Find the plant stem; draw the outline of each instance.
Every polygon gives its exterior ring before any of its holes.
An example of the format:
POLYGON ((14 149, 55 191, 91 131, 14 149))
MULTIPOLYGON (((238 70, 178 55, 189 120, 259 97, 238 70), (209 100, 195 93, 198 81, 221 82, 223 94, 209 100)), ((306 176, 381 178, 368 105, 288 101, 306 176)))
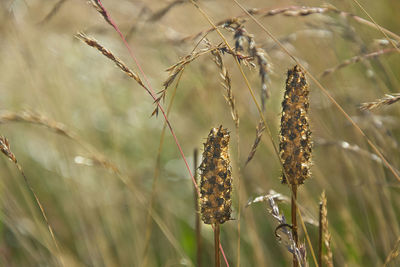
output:
POLYGON ((220 245, 220 227, 219 223, 216 223, 214 226, 214 234, 215 252, 215 267, 220 267, 220 253, 219 249, 220 245))
POLYGON ((298 185, 294 184, 292 186, 292 191, 291 210, 292 226, 292 230, 293 238, 295 246, 293 252, 293 267, 298 267, 297 254, 298 242, 297 223, 296 213, 297 209, 296 203, 297 201, 297 186, 298 185))
MULTIPOLYGON (((195 186, 194 188, 194 192, 195 212, 195 222, 196 242, 197 247, 196 254, 197 262, 197 266, 200 267, 202 266, 201 257, 202 253, 201 238, 201 227, 200 218, 199 197, 198 192, 195 186)), ((194 178, 197 179, 198 171, 197 173, 198 161, 198 149, 194 149, 194 178)))
POLYGON ((322 266, 322 247, 323 233, 322 216, 322 212, 323 204, 321 201, 319 204, 319 231, 318 248, 319 252, 318 259, 318 265, 321 266, 322 266))

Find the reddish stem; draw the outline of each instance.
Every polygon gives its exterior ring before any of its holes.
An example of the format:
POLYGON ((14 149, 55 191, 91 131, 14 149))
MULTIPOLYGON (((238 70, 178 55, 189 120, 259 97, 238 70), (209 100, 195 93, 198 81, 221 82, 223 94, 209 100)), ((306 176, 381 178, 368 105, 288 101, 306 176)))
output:
MULTIPOLYGON (((157 99, 156 95, 139 63, 129 45, 123 35, 102 4, 100 0, 98 2, 109 22, 119 35, 128 51, 131 57, 134 61, 139 70, 143 77, 149 89, 151 96, 161 111, 171 133, 177 146, 188 171, 194 185, 198 193, 200 193, 198 186, 192 173, 188 163, 181 147, 177 138, 169 121, 163 108, 157 99)), ((229 267, 229 264, 224 253, 224 251, 221 244, 219 245, 227 267, 229 267)))

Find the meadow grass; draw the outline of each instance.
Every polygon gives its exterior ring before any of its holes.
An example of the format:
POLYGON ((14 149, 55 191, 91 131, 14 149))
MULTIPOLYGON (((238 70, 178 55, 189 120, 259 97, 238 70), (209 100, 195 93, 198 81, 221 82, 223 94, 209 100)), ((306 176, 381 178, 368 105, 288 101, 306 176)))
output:
POLYGON ((267 3, 260 1, 108 1, 23 1, 8 0, 0 2, 0 89, 1 179, 0 266, 212 266, 214 262, 214 244, 221 245, 221 265, 240 266, 292 266, 294 251, 298 251, 296 263, 302 266, 395 266, 399 264, 399 223, 400 141, 399 62, 400 25, 395 12, 400 6, 396 1, 343 1, 326 5, 322 2, 274 1, 267 3), (281 184, 282 171, 287 174, 280 155, 290 156, 290 151, 279 145, 286 73, 297 64, 304 72, 310 91, 308 122, 312 132, 313 149, 311 175, 292 198, 293 188, 281 184), (203 153, 203 144, 210 128, 222 125, 230 131, 229 155, 232 166, 232 213, 215 236, 212 226, 198 224, 202 214, 194 208, 201 189, 194 150, 203 153))

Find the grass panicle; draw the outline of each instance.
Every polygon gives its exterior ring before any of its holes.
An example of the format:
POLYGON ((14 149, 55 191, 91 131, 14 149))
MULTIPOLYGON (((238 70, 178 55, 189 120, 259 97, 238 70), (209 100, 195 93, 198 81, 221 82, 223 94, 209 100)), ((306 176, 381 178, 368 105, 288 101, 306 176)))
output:
POLYGON ((394 48, 386 48, 388 49, 383 49, 369 53, 352 57, 333 67, 325 70, 320 74, 320 78, 322 78, 331 74, 341 69, 356 63, 367 60, 368 59, 375 59, 382 55, 396 52, 398 51, 394 48))
POLYGON ((80 164, 90 166, 97 165, 109 170, 119 175, 121 172, 115 163, 111 162, 107 157, 99 152, 93 147, 89 144, 85 142, 73 131, 72 131, 64 124, 34 111, 24 111, 18 112, 8 111, 4 111, 0 113, 0 124, 4 123, 17 122, 28 123, 44 127, 60 135, 70 139, 74 141, 80 145, 89 152, 89 156, 76 156, 74 160, 76 164, 80 164))
POLYGON ((256 60, 259 71, 259 75, 261 80, 261 87, 260 94, 262 110, 265 110, 266 99, 270 97, 271 92, 269 87, 270 79, 269 75, 271 71, 271 65, 269 62, 267 54, 263 48, 257 46, 254 35, 248 33, 244 25, 239 24, 234 26, 232 24, 224 27, 227 29, 232 29, 234 32, 235 46, 235 50, 239 52, 247 51, 248 55, 256 60), (245 46, 245 45, 247 45, 247 50, 245 46))
POLYGON ((368 102, 361 104, 360 110, 372 110, 387 105, 391 105, 399 101, 400 99, 400 93, 397 93, 393 94, 387 94, 382 98, 376 100, 372 102, 368 102))
POLYGON ((324 190, 321 195, 320 214, 320 233, 323 234, 319 237, 322 242, 320 252, 320 258, 324 259, 325 266, 331 267, 335 266, 333 264, 333 255, 331 247, 331 235, 328 229, 329 223, 328 225, 327 210, 327 199, 325 194, 324 190), (322 244, 325 248, 325 255, 322 257, 322 244))
MULTIPOLYGON (((312 145, 311 142, 311 133, 308 120, 309 99, 308 101, 309 88, 303 71, 297 65, 288 71, 286 83, 286 88, 282 105, 282 110, 280 136, 280 143, 279 148, 281 161, 283 167, 282 182, 291 186, 292 193, 291 210, 293 239, 296 247, 300 247, 298 242, 297 223, 297 186, 303 184, 305 180, 309 178, 310 174, 311 156, 312 145)), ((298 258, 293 253, 293 266, 299 266, 298 258)))
POLYGON ((129 69, 129 67, 112 52, 99 43, 97 40, 88 36, 84 33, 80 32, 75 35, 78 39, 82 41, 88 45, 96 49, 100 52, 105 56, 114 62, 118 68, 124 72, 127 75, 132 78, 151 95, 151 93, 147 87, 144 84, 138 75, 129 69))
POLYGON ((223 84, 227 91, 228 102, 231 107, 233 113, 235 124, 238 123, 238 115, 234 105, 234 102, 232 92, 230 88, 230 78, 224 65, 223 66, 222 57, 217 59, 216 57, 220 57, 222 53, 227 53, 235 56, 239 58, 246 65, 250 64, 250 58, 230 49, 226 46, 221 44, 217 46, 213 46, 208 40, 204 39, 206 47, 198 50, 197 51, 193 51, 189 54, 181 58, 178 62, 166 69, 169 73, 167 78, 163 83, 164 89, 159 92, 159 96, 156 101, 157 104, 160 101, 165 99, 167 90, 174 81, 177 76, 182 72, 187 65, 195 60, 201 56, 209 53, 213 54, 215 62, 221 70, 222 80, 223 78, 223 84))
POLYGON ((238 111, 236 107, 236 103, 235 98, 233 94, 231 83, 231 78, 229 73, 223 61, 222 54, 219 50, 214 50, 211 52, 213 56, 213 60, 220 70, 220 76, 222 80, 221 84, 225 90, 226 94, 224 96, 229 106, 231 111, 231 115, 235 125, 236 131, 238 131, 239 127, 240 120, 238 111))
POLYGON ((279 148, 281 161, 284 169, 282 176, 282 183, 287 183, 291 185, 298 185, 303 184, 305 180, 309 178, 310 174, 311 158, 312 145, 308 114, 309 104, 308 96, 309 92, 309 88, 303 71, 297 65, 294 68, 289 70, 286 82, 286 90, 284 95, 284 99, 282 103, 282 110, 280 136, 280 143, 279 148))
POLYGON ((8 122, 24 122, 39 125, 47 128, 59 134, 71 139, 77 139, 77 135, 73 132, 67 129, 66 125, 51 119, 43 115, 33 111, 24 111, 18 112, 8 111, 4 111, 0 113, 0 124, 8 122))
POLYGON ((247 203, 247 206, 260 202, 266 202, 268 211, 279 224, 275 230, 275 236, 278 241, 282 243, 289 252, 293 254, 293 257, 296 257, 297 261, 302 266, 306 266, 306 259, 305 246, 301 244, 297 245, 295 242, 291 225, 289 225, 284 214, 280 210, 277 203, 284 202, 290 203, 290 199, 283 195, 272 190, 271 189, 267 195, 260 196, 255 198, 247 203))
POLYGON ((229 154, 229 142, 230 136, 228 130, 221 127, 211 129, 206 142, 204 145, 203 160, 200 166, 201 174, 200 195, 202 220, 206 224, 221 224, 231 219, 231 209, 232 199, 231 201, 232 185, 231 168, 229 154))
POLYGON ((232 188, 231 165, 229 154, 229 143, 230 137, 229 132, 221 126, 218 128, 212 128, 204 145, 203 160, 200 166, 201 174, 200 190, 201 216, 202 221, 206 224, 212 224, 214 231, 215 267, 220 267, 220 225, 229 220, 231 220, 231 212, 232 198, 231 200, 232 188))
POLYGON ((199 51, 194 51, 180 59, 178 62, 168 68, 167 70, 169 74, 167 78, 164 82, 163 85, 165 89, 162 92, 162 93, 163 98, 165 94, 164 92, 173 82, 177 76, 185 67, 185 66, 201 56, 208 53, 218 49, 223 49, 223 47, 214 47, 210 45, 209 45, 205 48, 197 50, 199 51))
POLYGON ((262 120, 260 120, 256 128, 256 137, 253 144, 250 152, 245 163, 245 166, 252 160, 256 152, 258 146, 261 140, 262 135, 265 129, 265 126, 262 120))

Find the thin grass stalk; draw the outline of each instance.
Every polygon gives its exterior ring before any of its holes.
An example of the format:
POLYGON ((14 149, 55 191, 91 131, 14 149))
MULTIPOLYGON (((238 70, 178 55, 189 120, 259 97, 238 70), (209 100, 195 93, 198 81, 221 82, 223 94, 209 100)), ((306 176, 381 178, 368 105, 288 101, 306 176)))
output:
POLYGON ((214 241, 215 259, 215 267, 220 267, 220 248, 219 250, 220 244, 220 225, 219 223, 215 223, 214 228, 214 241))
POLYGON ((51 225, 50 224, 45 211, 35 191, 29 181, 23 170, 21 165, 18 162, 15 156, 11 150, 7 138, 0 136, 0 151, 10 159, 14 164, 22 176, 27 187, 29 192, 32 194, 38 207, 39 207, 41 214, 44 219, 46 224, 52 240, 56 248, 59 259, 61 266, 65 266, 64 260, 63 259, 61 255, 61 251, 58 243, 55 237, 53 229, 51 225))
MULTIPOLYGON (((240 168, 239 166, 239 171, 237 176, 238 184, 237 191, 238 189, 238 206, 237 217, 238 215, 237 224, 237 236, 238 234, 237 241, 237 267, 240 267, 240 263, 241 243, 241 192, 240 194, 241 186, 240 172, 240 168)), ((239 154, 238 155, 239 157, 239 154)))
MULTIPOLYGON (((318 267, 320 266, 317 261, 317 258, 314 251, 309 235, 303 219, 301 215, 300 211, 298 208, 297 213, 299 216, 299 220, 302 226, 302 228, 304 232, 306 239, 310 249, 313 260, 316 266, 318 267)), ((297 209, 299 206, 297 202, 297 204, 297 209)))
POLYGON ((67 0, 59 0, 53 7, 49 13, 45 16, 41 22, 39 22, 39 25, 42 25, 46 23, 52 18, 53 18, 67 0))
POLYGON ((387 34, 380 25, 376 23, 374 19, 372 17, 364 8, 357 0, 353 0, 359 7, 368 17, 372 22, 377 29, 384 35, 387 40, 389 40, 393 46, 393 47, 397 49, 398 52, 400 52, 400 50, 396 45, 393 40, 390 39, 387 34))
MULTIPOLYGON (((147 251, 148 251, 151 234, 151 230, 152 224, 149 222, 153 205, 155 198, 155 191, 160 171, 161 153, 165 135, 165 132, 167 125, 165 121, 163 127, 161 134, 159 146, 157 154, 155 170, 153 179, 151 195, 151 200, 149 206, 147 218, 146 223, 146 233, 145 246, 143 260, 141 266, 146 266, 147 260, 147 251)), ((178 77, 167 109, 167 116, 169 116, 176 94, 177 89, 183 75, 185 69, 183 68, 178 77)), ((203 39, 206 38, 207 33, 200 39, 193 49, 191 53, 193 53, 200 44, 203 39)), ((194 169, 195 177, 196 179, 197 164, 194 169)), ((199 194, 198 189, 196 192, 198 196, 199 194)), ((196 190, 196 186, 194 185, 194 186, 196 190)))
POLYGON ((297 215, 296 217, 297 211, 297 204, 296 206, 297 200, 297 185, 293 183, 292 188, 291 208, 292 229, 293 239, 295 244, 293 256, 293 265, 294 267, 298 267, 299 265, 297 258, 297 254, 298 242, 297 215))
POLYGON ((323 233, 322 216, 323 203, 321 201, 319 204, 319 222, 318 229, 319 227, 318 244, 318 265, 321 266, 322 266, 322 253, 323 233))
POLYGON ((237 266, 238 267, 240 266, 240 262, 241 244, 241 198, 242 200, 241 191, 241 183, 242 179, 241 178, 240 157, 240 145, 239 132, 239 128, 236 128, 237 146, 237 164, 238 168, 237 173, 237 180, 236 178, 237 184, 237 189, 238 193, 237 198, 238 198, 237 217, 237 266))
MULTIPOLYGON (((193 192, 194 194, 195 218, 195 223, 196 243, 196 258, 197 266, 200 267, 202 266, 202 249, 201 228, 200 208, 199 203, 199 196, 197 191, 195 187, 193 192)), ((193 157, 194 169, 194 175, 197 180, 198 174, 198 149, 196 149, 195 148, 193 157)))
MULTIPOLYGON (((161 162, 161 154, 163 146, 167 124, 165 121, 161 133, 160 141, 159 145, 156 159, 156 163, 152 186, 151 195, 148 211, 146 220, 145 243, 143 255, 143 260, 141 266, 147 266, 147 258, 148 254, 147 253, 149 248, 150 240, 152 232, 151 215, 156 196, 156 188, 158 180, 160 174, 161 162)), ((172 93, 170 101, 168 105, 167 112, 167 116, 169 116, 176 94, 177 89, 182 76, 184 72, 183 70, 179 76, 176 84, 172 93)))

